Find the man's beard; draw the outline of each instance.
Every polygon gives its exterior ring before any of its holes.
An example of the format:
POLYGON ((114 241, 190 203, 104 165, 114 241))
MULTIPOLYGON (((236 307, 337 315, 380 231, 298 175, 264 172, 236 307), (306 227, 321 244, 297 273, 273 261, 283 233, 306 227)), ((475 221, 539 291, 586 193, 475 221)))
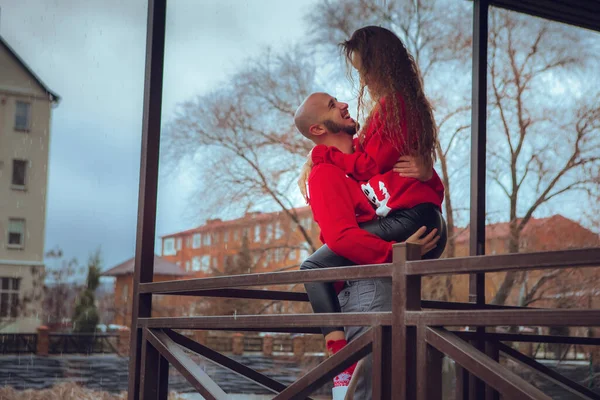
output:
POLYGON ((331 120, 326 120, 322 123, 327 129, 333 133, 337 133, 341 132, 354 136, 358 130, 359 126, 358 122, 357 122, 352 126, 347 126, 339 124, 331 120))

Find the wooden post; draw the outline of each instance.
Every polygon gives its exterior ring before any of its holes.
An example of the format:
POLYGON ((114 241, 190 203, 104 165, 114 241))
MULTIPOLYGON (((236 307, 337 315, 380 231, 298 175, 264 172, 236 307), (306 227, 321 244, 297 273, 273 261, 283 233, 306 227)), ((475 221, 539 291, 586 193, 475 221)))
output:
POLYGON ((37 328, 37 345, 36 354, 39 356, 49 356, 49 328, 46 326, 41 326, 37 328))
POLYGON ((397 379, 393 379, 391 391, 393 400, 412 400, 416 398, 416 350, 417 344, 415 327, 406 327, 405 314, 407 310, 419 310, 421 298, 421 276, 406 276, 406 261, 420 259, 420 246, 412 244, 403 243, 394 245, 393 253, 392 292, 392 371, 397 374, 397 379))
POLYGON ((234 333, 232 337, 232 353, 235 355, 243 355, 244 351, 244 334, 240 333, 234 333))
POLYGON ((296 360, 300 359, 304 356, 305 350, 305 340, 304 336, 296 336, 292 338, 292 345, 294 357, 296 360))
POLYGON ((118 340, 117 351, 120 356, 124 357, 129 355, 130 345, 130 328, 125 327, 118 330, 118 340))
POLYGON ((264 357, 265 356, 272 356, 273 350, 273 337, 270 335, 265 335, 263 338, 262 349, 264 357))

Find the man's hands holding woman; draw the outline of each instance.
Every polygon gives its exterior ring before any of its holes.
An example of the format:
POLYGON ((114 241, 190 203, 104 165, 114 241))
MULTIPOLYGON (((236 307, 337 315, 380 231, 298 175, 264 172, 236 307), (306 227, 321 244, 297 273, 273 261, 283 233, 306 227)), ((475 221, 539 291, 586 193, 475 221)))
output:
POLYGON ((421 246, 421 255, 424 255, 436 247, 440 237, 437 233, 437 229, 433 229, 430 233, 423 237, 427 230, 427 226, 422 226, 412 235, 406 240, 406 243, 416 244, 421 246))

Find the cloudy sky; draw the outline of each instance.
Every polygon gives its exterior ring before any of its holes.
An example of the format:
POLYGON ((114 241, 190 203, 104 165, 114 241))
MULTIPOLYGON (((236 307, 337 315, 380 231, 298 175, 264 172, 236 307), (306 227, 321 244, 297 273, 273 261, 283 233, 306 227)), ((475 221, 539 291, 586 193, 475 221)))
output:
MULTIPOLYGON (((146 0, 1 0, 0 34, 51 89, 63 98, 52 116, 46 236, 46 249, 61 247, 67 256, 85 261, 90 251, 101 246, 107 268, 133 256, 135 240, 143 92, 146 16, 146 0)), ((220 82, 242 65, 244 59, 268 45, 277 49, 302 39, 306 31, 301 16, 315 0, 289 2, 278 0, 176 0, 169 2, 163 102, 163 121, 169 118, 178 103, 205 91, 216 88, 220 82)), ((160 180, 157 225, 157 235, 194 227, 194 221, 185 221, 182 211, 191 186, 182 178, 160 180)))

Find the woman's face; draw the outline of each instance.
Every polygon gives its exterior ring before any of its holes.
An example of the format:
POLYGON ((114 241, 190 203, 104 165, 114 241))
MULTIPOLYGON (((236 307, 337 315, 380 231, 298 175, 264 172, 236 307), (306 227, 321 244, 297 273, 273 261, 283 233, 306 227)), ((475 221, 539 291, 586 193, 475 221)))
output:
POLYGON ((357 51, 354 51, 351 56, 351 63, 352 65, 358 72, 361 80, 364 85, 368 86, 368 81, 367 83, 366 75, 364 72, 363 66, 362 59, 360 55, 357 51))

